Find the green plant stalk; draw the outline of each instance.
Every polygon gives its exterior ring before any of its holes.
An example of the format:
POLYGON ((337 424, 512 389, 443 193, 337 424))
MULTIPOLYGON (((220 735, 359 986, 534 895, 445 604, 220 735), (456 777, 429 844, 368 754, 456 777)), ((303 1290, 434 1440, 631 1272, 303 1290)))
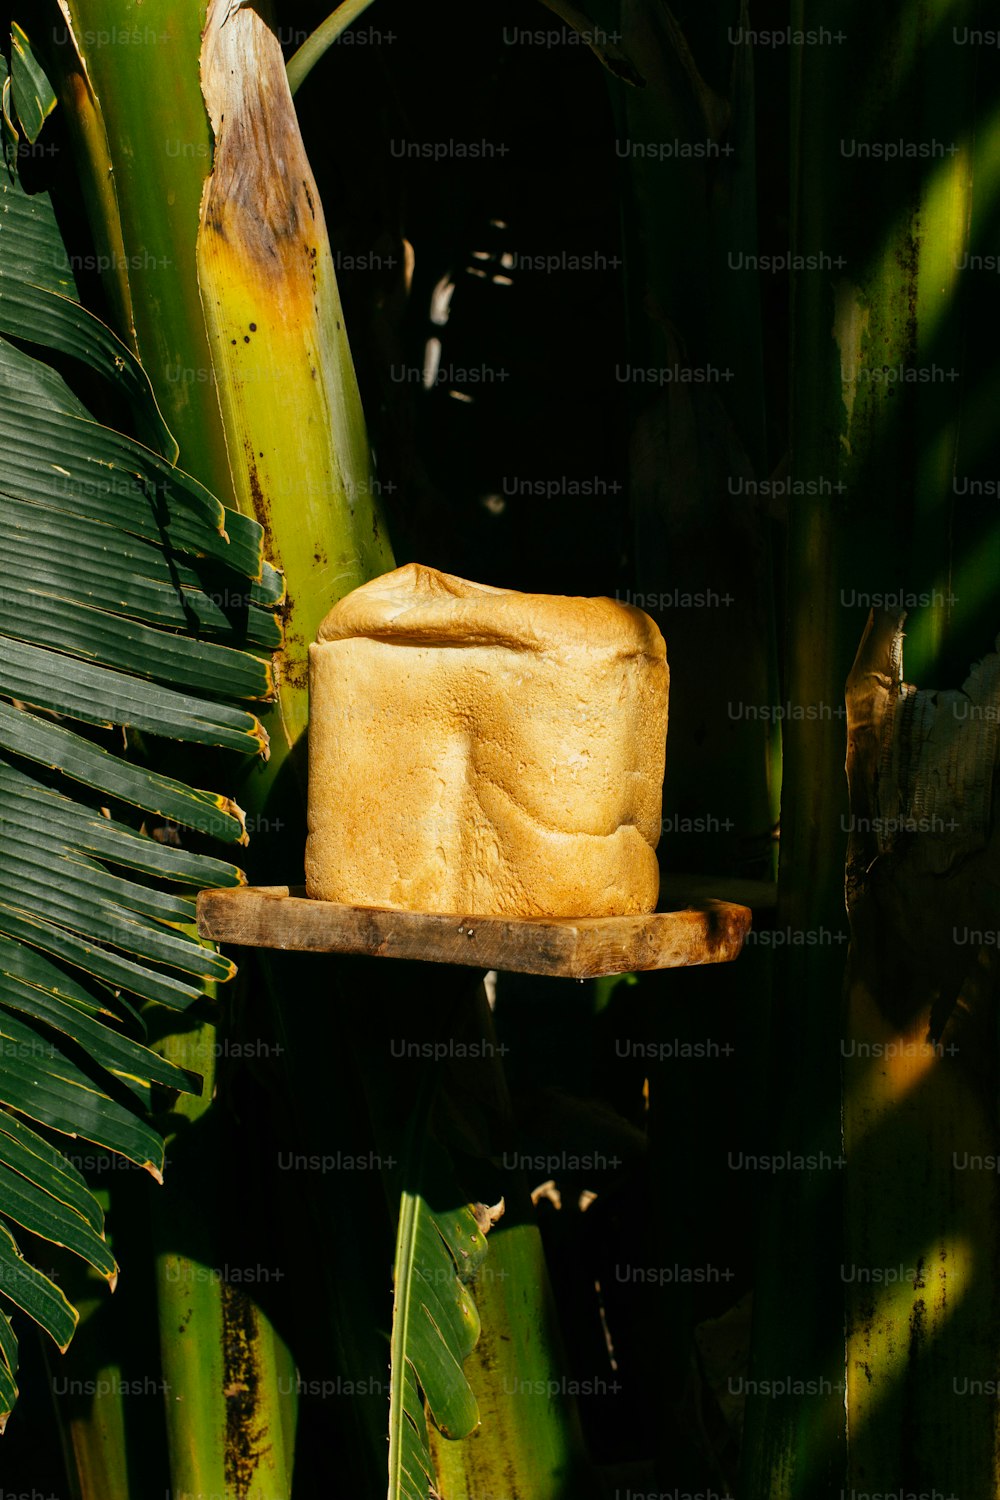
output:
POLYGON ((288 62, 287 75, 290 92, 293 96, 311 71, 344 31, 370 7, 374 0, 345 0, 340 6, 322 22, 300 47, 288 62))
MULTIPOLYGON (((271 738, 271 766, 251 769, 243 795, 260 824, 287 756, 298 743, 297 765, 303 760, 302 736, 307 719, 307 651, 322 617, 343 593, 392 566, 318 191, 301 144, 277 42, 257 13, 242 13, 221 26, 227 7, 215 7, 207 30, 205 4, 152 0, 140 17, 146 43, 129 48, 126 68, 119 48, 102 45, 101 38, 139 23, 126 0, 62 0, 63 14, 79 46, 54 49, 54 68, 70 118, 81 180, 110 298, 151 379, 161 409, 180 446, 180 463, 223 500, 263 522, 270 559, 286 577, 285 647, 277 708, 264 719, 271 738), (272 163, 287 148, 299 161, 291 200, 276 198, 272 163), (205 100, 211 101, 217 128, 229 106, 229 129, 217 144, 205 100), (267 151, 252 138, 258 121, 269 133, 267 151), (203 30, 206 41, 204 81, 199 83, 203 30), (226 73, 230 45, 237 74, 226 73)), ((287 788, 269 821, 287 821, 295 794, 287 788)))
POLYGON ((60 9, 78 48, 78 64, 68 43, 54 50, 60 97, 71 120, 76 159, 107 292, 120 322, 119 333, 136 351, 152 381, 161 410, 180 447, 179 465, 195 475, 227 505, 234 501, 217 402, 211 399, 212 364, 201 312, 195 258, 198 217, 204 183, 211 166, 211 134, 197 79, 205 6, 202 0, 149 0, 139 8, 120 0, 60 0, 60 9), (103 37, 138 32, 141 40, 128 46, 103 45, 103 37))
MULTIPOLYGON (((303 747, 307 713, 308 648, 325 613, 341 595, 393 565, 377 505, 369 449, 318 191, 305 157, 277 43, 251 12, 229 17, 224 26, 212 25, 225 8, 212 7, 206 32, 203 82, 217 136, 213 176, 205 195, 198 249, 199 274, 238 502, 258 516, 267 532, 270 558, 284 571, 288 595, 276 755, 242 790, 247 807, 270 817, 280 759, 303 747), (267 164, 277 152, 289 164, 287 198, 275 192, 267 164), (260 154, 251 143, 260 127, 268 133, 271 149, 260 154), (246 93, 233 93, 233 77, 246 82, 246 93)), ((274 1033, 292 1039, 284 1058, 290 1106, 306 1141, 340 1144, 357 1132, 354 1121, 344 1117, 344 1092, 339 1090, 332 1110, 309 1085, 311 1032, 297 1016, 283 1016, 281 1000, 298 987, 285 979, 296 969, 276 955, 265 966, 274 1033)), ((385 1374, 385 1357, 373 1335, 379 1318, 357 1280, 333 1282, 325 1313, 345 1374, 377 1386, 385 1374)), ((349 1469, 360 1475, 384 1474, 386 1413, 368 1395, 356 1404, 349 1469)), ((300 871, 304 838, 304 782, 291 801, 282 857, 300 871)), ((323 1236, 340 1236, 342 1198, 330 1182, 313 1194, 315 1218, 323 1236)), ((312 983, 322 984, 327 966, 317 959, 311 968, 312 983)), ((337 1251, 337 1261, 351 1260, 351 1251, 337 1251)))
POLYGON ((180 1096, 172 1113, 183 1125, 166 1138, 174 1169, 151 1205, 156 1255, 157 1298, 171 1485, 178 1494, 225 1494, 250 1500, 276 1500, 290 1493, 297 1403, 294 1360, 284 1340, 242 1286, 228 1284, 218 1268, 227 1256, 221 1239, 227 1217, 219 1212, 226 1174, 224 1144, 211 1106, 216 1078, 214 1047, 217 1028, 205 1022, 188 1032, 169 1034, 159 1049, 179 1066, 202 1074, 205 1089, 200 1097, 180 1096), (170 1246, 197 1244, 201 1253, 183 1254, 170 1246))
POLYGON ((152 1301, 154 1282, 145 1208, 148 1198, 161 1190, 140 1171, 116 1170, 110 1186, 95 1193, 115 1227, 114 1246, 124 1272, 112 1297, 91 1268, 68 1256, 60 1282, 80 1313, 80 1325, 67 1353, 61 1357, 44 1348, 72 1500, 85 1500, 113 1494, 125 1497, 155 1493, 167 1480, 167 1455, 160 1408, 163 1375, 156 1326, 145 1314, 152 1301))
MULTIPOLYGON (((257 817, 273 818, 282 760, 301 761, 308 715, 308 648, 324 615, 339 597, 393 565, 381 520, 368 443, 319 195, 303 149, 277 41, 249 10, 219 24, 226 7, 212 6, 206 31, 202 78, 217 136, 212 178, 203 201, 197 260, 237 501, 261 520, 268 538, 269 556, 285 575, 287 595, 279 709, 272 762, 245 783, 242 798, 257 817), (276 154, 288 163, 288 196, 275 191, 268 164, 276 154), (264 129, 271 149, 258 152, 257 130, 264 129)), ((284 1060, 289 1107, 307 1141, 340 1144, 356 1132, 353 1120, 344 1117, 344 1093, 338 1089, 333 1108, 309 1083, 314 1032, 297 1017, 282 1015, 284 997, 296 993, 295 966, 274 955, 263 969, 275 1034, 292 1039, 284 1060)), ((331 1283, 324 1313, 346 1376, 367 1380, 375 1390, 385 1374, 385 1354, 372 1344, 379 1317, 356 1280, 331 1283)), ((357 1404, 348 1469, 362 1476, 384 1471, 386 1410, 373 1426, 378 1404, 367 1395, 357 1404)), ((271 847, 293 872, 300 871, 304 844, 304 778, 276 805, 289 808, 286 836, 271 847)), ((313 1194, 315 1219, 324 1237, 340 1236, 342 1199, 332 1181, 313 1194)), ((317 959, 310 970, 312 983, 323 984, 326 965, 317 959)))
MULTIPOLYGON (((204 195, 197 253, 201 288, 236 500, 264 524, 270 557, 284 572, 287 591, 280 697, 271 762, 245 781, 240 795, 257 824, 274 819, 274 807, 288 808, 285 836, 264 841, 270 879, 280 859, 292 873, 300 871, 304 841, 304 779, 290 788, 282 773, 293 750, 303 751, 308 712, 307 653, 321 620, 336 599, 393 564, 376 503, 371 460, 318 191, 304 154, 277 43, 251 11, 231 16, 220 26, 224 8, 212 6, 206 31, 202 82, 217 134, 212 177, 204 195), (295 164, 290 198, 275 192, 269 166, 275 155, 295 164), (252 135, 259 128, 267 134, 271 149, 260 152, 252 135)), ((288 1103, 307 1141, 340 1144, 354 1128, 343 1116, 342 1091, 332 1107, 308 1084, 315 1031, 282 1014, 284 998, 301 988, 290 977, 296 967, 275 955, 261 971, 275 1034, 293 1039, 285 1058, 288 1103)), ((323 1316, 347 1376, 356 1377, 358 1355, 373 1386, 385 1375, 385 1356, 371 1346, 377 1319, 355 1280, 330 1282, 323 1316)), ((375 1403, 364 1397, 352 1435, 355 1449, 344 1467, 363 1475, 384 1464, 385 1414, 374 1427, 375 1403)), ((325 1239, 341 1234, 341 1199, 331 1181, 313 1195, 316 1220, 325 1239)), ((318 960, 311 969, 311 983, 322 984, 324 968, 318 960)))
MULTIPOLYGON (((129 1482, 126 1439, 126 1410, 122 1394, 125 1371, 111 1352, 117 1345, 116 1339, 105 1331, 106 1322, 115 1315, 104 1284, 89 1267, 81 1276, 81 1292, 69 1291, 81 1317, 71 1348, 56 1363, 46 1349, 46 1364, 51 1378, 94 1382, 94 1393, 86 1416, 81 1413, 81 1403, 55 1396, 56 1411, 74 1500, 105 1494, 129 1495, 129 1482)), ((108 1209, 106 1192, 101 1206, 108 1209)))
POLYGON ((202 64, 203 86, 215 134, 213 169, 203 200, 198 243, 199 278, 237 503, 265 525, 271 559, 286 578, 285 637, 274 752, 287 754, 301 742, 308 720, 308 650, 328 609, 346 593, 393 564, 379 508, 367 437, 319 194, 301 140, 277 40, 254 10, 230 13, 228 1, 212 0, 208 10, 202 64), (271 163, 284 160, 285 171, 277 177, 271 163))
POLYGON ((480 1500, 501 1482, 505 1500, 566 1500, 569 1495, 585 1500, 594 1494, 595 1477, 586 1466, 583 1437, 574 1400, 565 1394, 564 1370, 546 1264, 538 1227, 528 1219, 513 1225, 500 1224, 490 1235, 488 1256, 471 1288, 483 1323, 480 1339, 464 1367, 479 1406, 481 1424, 467 1439, 448 1442, 428 1423, 430 1445, 441 1491, 450 1500, 480 1500))
MULTIPOLYGON (((236 502, 263 522, 270 559, 282 569, 286 582, 285 637, 271 761, 244 781, 240 796, 257 825, 274 819, 274 807, 289 807, 285 836, 264 841, 272 880, 277 859, 298 871, 304 846, 304 784, 279 786, 291 752, 303 750, 307 713, 307 649, 325 612, 345 592, 392 565, 380 523, 369 450, 319 198, 301 143, 276 40, 250 11, 231 16, 219 27, 226 7, 212 6, 206 32, 201 78, 216 133, 212 179, 205 190, 198 244, 199 279, 236 502), (276 154, 289 164, 292 198, 276 194, 269 164, 276 154), (247 146, 246 132, 267 132, 271 151, 247 146)), ((293 1039, 283 1061, 288 1099, 308 1130, 316 1123, 308 1084, 311 1041, 294 1043, 301 1026, 282 1022, 283 1001, 301 988, 288 980, 295 967, 275 957, 263 967, 264 991, 276 1034, 293 1039)), ((329 1287, 323 1317, 350 1378, 359 1352, 371 1382, 384 1376, 384 1354, 377 1365, 365 1300, 346 1282, 329 1287)), ((372 1457, 384 1461, 385 1421, 370 1429, 373 1402, 364 1399, 347 1472, 365 1473, 372 1457)), ((324 1236, 340 1235, 342 1224, 331 1182, 315 1195, 315 1213, 324 1236)))

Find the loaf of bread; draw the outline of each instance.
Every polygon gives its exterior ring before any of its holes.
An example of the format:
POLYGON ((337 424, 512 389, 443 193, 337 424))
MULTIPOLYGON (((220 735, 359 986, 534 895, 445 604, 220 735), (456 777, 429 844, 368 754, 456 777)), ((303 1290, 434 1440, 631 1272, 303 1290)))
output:
POLYGON ((358 588, 330 610, 310 651, 310 724, 306 876, 308 896, 355 905, 468 916, 575 917, 635 914, 654 910, 658 894, 657 858, 667 723, 668 675, 664 638, 645 612, 611 599, 524 594, 471 582, 411 563, 358 588))

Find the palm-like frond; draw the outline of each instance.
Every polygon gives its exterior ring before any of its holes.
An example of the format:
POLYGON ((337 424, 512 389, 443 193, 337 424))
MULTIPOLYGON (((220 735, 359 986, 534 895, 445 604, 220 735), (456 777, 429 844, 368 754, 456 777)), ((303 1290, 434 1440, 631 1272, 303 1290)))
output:
POLYGON ((424 1401, 442 1434, 455 1440, 465 1437, 479 1424, 478 1404, 461 1366, 480 1336, 480 1322, 474 1300, 459 1276, 471 1277, 486 1253, 485 1237, 469 1204, 448 1213, 434 1213, 420 1192, 402 1192, 396 1245, 389 1439, 389 1500, 422 1500, 435 1477, 428 1446, 424 1401))
POLYGON ((422 1500, 436 1491, 435 1469, 428 1442, 428 1417, 445 1439, 464 1439, 480 1424, 479 1406, 462 1366, 480 1338, 481 1326, 471 1286, 487 1252, 486 1234, 505 1209, 502 1201, 493 1209, 461 1202, 447 1160, 429 1128, 437 1075, 432 1071, 425 1080, 406 1134, 395 1253, 390 1386, 388 1500, 422 1500), (431 1208, 431 1199, 450 1206, 431 1208))
MULTIPOLYGON (((144 1046, 145 1028, 135 1002, 154 1001, 182 1010, 234 967, 195 935, 194 891, 203 885, 238 885, 244 878, 237 866, 150 836, 142 819, 164 820, 235 844, 247 842, 243 815, 235 803, 127 756, 139 733, 259 755, 267 753, 267 734, 245 703, 274 696, 269 651, 279 644, 282 580, 263 560, 261 527, 230 511, 176 465, 177 447, 156 407, 145 371, 118 338, 81 304, 50 201, 45 193, 27 194, 11 164, 0 175, 0 472, 0 532, 5 566, 0 601, 0 1431, 16 1397, 17 1342, 5 1310, 20 1308, 66 1348, 78 1315, 51 1279, 28 1264, 17 1245, 18 1227, 75 1251, 114 1286, 118 1268, 104 1238, 102 1210, 72 1163, 33 1126, 81 1137, 161 1175, 164 1142, 145 1118, 153 1084, 196 1093, 201 1082, 144 1046), (44 357, 49 350, 111 385, 142 441, 102 425, 44 357)), ((37 136, 51 103, 25 38, 15 38, 13 99, 0 58, 5 140, 37 136)))

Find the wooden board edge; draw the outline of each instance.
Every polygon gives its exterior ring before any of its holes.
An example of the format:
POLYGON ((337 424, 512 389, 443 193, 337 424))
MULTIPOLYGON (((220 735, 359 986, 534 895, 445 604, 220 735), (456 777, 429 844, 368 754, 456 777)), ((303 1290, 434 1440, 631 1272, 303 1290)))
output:
POLYGON ((336 905, 290 894, 286 886, 207 890, 198 894, 198 933, 214 941, 241 946, 416 959, 489 969, 577 979, 732 961, 737 957, 752 922, 749 908, 713 899, 683 911, 628 918, 553 919, 466 918, 368 908, 339 907, 340 912, 353 918, 353 931, 324 928, 324 909, 336 905), (278 930, 268 924, 270 902, 280 902, 282 922, 278 930), (712 915, 716 931, 705 933, 705 917, 712 915))

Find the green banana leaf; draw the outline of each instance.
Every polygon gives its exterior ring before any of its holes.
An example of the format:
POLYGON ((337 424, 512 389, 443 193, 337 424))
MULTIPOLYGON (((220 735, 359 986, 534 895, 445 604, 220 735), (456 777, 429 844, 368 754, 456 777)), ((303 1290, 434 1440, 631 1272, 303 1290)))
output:
POLYGON ((503 1212, 502 1203, 494 1210, 468 1204, 434 1211, 428 1201, 441 1178, 442 1164, 427 1125, 435 1078, 432 1073, 424 1083, 405 1153, 403 1185, 400 1195, 394 1270, 394 1300, 391 1345, 388 1500, 424 1500, 436 1491, 435 1467, 429 1449, 425 1408, 443 1436, 452 1440, 466 1437, 480 1423, 478 1403, 461 1366, 480 1338, 480 1320, 469 1286, 487 1252, 486 1236, 493 1220, 503 1212))
MULTIPOLYGON (((284 598, 281 577, 263 561, 261 526, 224 508, 202 485, 175 467, 177 451, 140 363, 115 334, 82 306, 47 194, 25 192, 9 150, 0 181, 0 530, 6 572, 0 587, 0 1432, 17 1397, 17 1339, 8 1312, 18 1308, 66 1349, 79 1317, 55 1282, 28 1262, 16 1239, 20 1230, 75 1252, 114 1287, 119 1269, 104 1236, 104 1213, 86 1181, 44 1132, 85 1139, 161 1175, 164 1141, 147 1120, 154 1085, 197 1094, 202 1080, 149 1048, 138 1002, 155 1001, 182 1010, 235 968, 195 934, 194 890, 204 885, 235 886, 246 877, 231 863, 182 847, 174 825, 245 844, 244 815, 228 797, 194 788, 144 762, 137 733, 267 757, 267 735, 245 701, 269 701, 275 693, 269 652, 282 640, 274 610, 284 598), (137 436, 101 425, 75 392, 106 381, 137 436)), ((24 33, 14 28, 11 79, 0 57, 6 143, 36 139, 55 100, 24 33)))

